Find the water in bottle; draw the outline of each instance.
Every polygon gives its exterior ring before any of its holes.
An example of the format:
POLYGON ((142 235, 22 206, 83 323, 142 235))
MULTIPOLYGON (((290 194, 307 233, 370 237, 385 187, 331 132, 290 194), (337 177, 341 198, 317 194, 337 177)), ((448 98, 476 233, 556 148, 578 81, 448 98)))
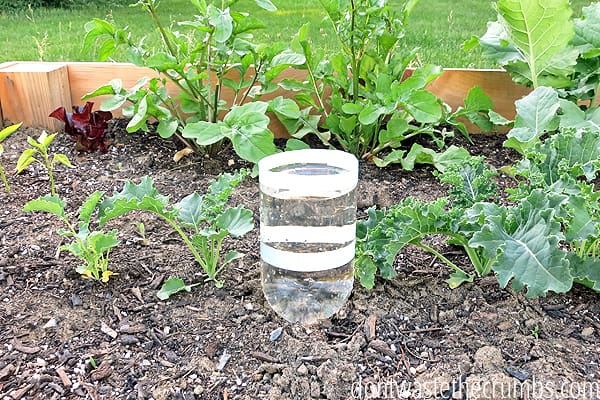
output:
POLYGON ((273 309, 287 321, 311 324, 330 317, 342 307, 352 290, 354 273, 353 262, 355 251, 355 223, 356 207, 355 190, 358 177, 358 162, 353 155, 340 151, 311 149, 282 153, 265 158, 259 162, 260 198, 260 249, 262 264, 262 284, 265 297, 273 309))

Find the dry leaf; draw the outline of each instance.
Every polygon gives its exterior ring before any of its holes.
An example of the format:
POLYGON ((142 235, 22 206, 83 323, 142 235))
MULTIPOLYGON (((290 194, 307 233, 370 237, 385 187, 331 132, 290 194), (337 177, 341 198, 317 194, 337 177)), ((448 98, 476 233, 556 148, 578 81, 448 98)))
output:
POLYGON ((194 150, 188 147, 185 148, 181 150, 176 153, 175 154, 173 158, 174 162, 178 162, 186 156, 190 154, 194 153, 194 150))

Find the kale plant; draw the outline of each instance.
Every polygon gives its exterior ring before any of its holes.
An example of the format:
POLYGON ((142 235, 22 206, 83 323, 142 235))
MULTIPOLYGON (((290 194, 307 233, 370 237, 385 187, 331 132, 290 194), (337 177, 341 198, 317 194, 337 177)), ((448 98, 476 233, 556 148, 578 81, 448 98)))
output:
POLYGON ((221 253, 223 242, 227 237, 240 237, 253 229, 253 213, 242 206, 225 207, 232 191, 249 172, 244 169, 234 174, 223 174, 209 184, 208 191, 203 195, 192 193, 173 205, 168 197, 159 193, 150 177, 143 177, 138 185, 129 180, 120 192, 116 192, 101 203, 99 215, 101 226, 111 220, 135 210, 147 211, 161 218, 171 226, 180 236, 206 274, 205 282, 213 281, 218 288, 224 283, 216 277, 226 265, 244 255, 236 251, 230 251, 223 255, 221 253))

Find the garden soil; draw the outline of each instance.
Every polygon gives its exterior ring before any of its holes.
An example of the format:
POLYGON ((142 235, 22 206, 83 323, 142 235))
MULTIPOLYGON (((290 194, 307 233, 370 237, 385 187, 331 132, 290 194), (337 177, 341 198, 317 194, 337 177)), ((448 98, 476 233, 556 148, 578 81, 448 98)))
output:
MULTIPOLYGON (((246 252, 245 257, 223 271, 224 288, 205 283, 163 302, 155 296, 164 279, 177 275, 189 282, 203 282, 203 275, 177 234, 163 222, 145 213, 132 213, 111 222, 110 228, 119 228, 121 244, 111 254, 110 266, 117 274, 107 284, 81 279, 75 271, 79 260, 60 250, 59 221, 47 214, 21 212, 25 202, 49 192, 49 180, 40 168, 32 168, 18 176, 10 176, 11 194, 0 192, 0 399, 338 399, 600 399, 600 296, 582 287, 536 300, 499 286, 493 275, 451 290, 445 282, 451 271, 427 253, 406 247, 396 259, 397 279, 379 282, 371 292, 356 284, 348 303, 330 320, 308 327, 285 322, 270 309, 261 291, 257 228, 243 238, 226 241, 226 248, 246 252), (136 229, 138 221, 145 225, 145 238, 136 229)), ((97 189, 111 194, 128 180, 150 175, 161 192, 176 200, 194 191, 204 192, 208 182, 222 172, 245 166, 230 149, 213 158, 193 155, 174 163, 173 156, 182 146, 149 134, 125 134, 123 120, 110 125, 114 143, 107 154, 77 153, 69 137, 60 133, 52 149, 67 154, 76 168, 56 168, 58 191, 74 212, 86 196, 97 189)), ((358 197, 359 219, 371 205, 387 207, 410 195, 430 200, 446 193, 427 167, 409 173, 396 167, 378 169, 371 164, 361 163, 358 197)), ((498 167, 510 164, 517 157, 501 147, 502 136, 476 136, 472 145, 459 138, 453 140, 498 167)), ((4 142, 3 166, 12 172, 28 135, 37 136, 40 131, 22 128, 4 142)), ((254 211, 257 226, 259 193, 256 180, 249 179, 235 190, 230 204, 242 204, 254 211)), ((441 238, 432 237, 430 243, 463 268, 471 268, 459 249, 443 246, 441 238)), ((499 177, 500 185, 514 185, 510 178, 499 177)))

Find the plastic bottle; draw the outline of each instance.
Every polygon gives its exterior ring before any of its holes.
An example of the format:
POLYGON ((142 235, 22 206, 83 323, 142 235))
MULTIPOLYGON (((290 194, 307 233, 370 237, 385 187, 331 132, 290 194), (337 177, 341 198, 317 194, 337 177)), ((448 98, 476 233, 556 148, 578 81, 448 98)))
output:
POLYGON ((260 251, 262 263, 262 287, 267 300, 276 313, 288 321, 311 324, 330 317, 343 306, 351 292, 354 278, 353 262, 355 253, 356 186, 358 179, 358 161, 352 154, 335 150, 308 149, 281 153, 264 158, 259 163, 260 201, 260 251))

